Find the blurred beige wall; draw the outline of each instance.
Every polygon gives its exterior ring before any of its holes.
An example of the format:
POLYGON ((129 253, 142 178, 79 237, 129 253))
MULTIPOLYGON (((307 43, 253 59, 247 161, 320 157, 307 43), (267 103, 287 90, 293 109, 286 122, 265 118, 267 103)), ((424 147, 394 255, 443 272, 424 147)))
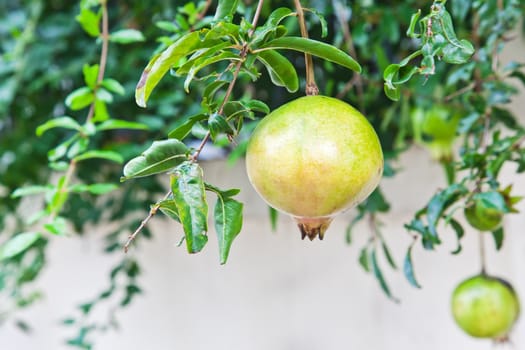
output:
MULTIPOLYGON (((416 273, 424 289, 418 290, 410 287, 400 271, 389 271, 385 261, 381 261, 392 291, 402 302, 396 305, 385 297, 373 277, 363 272, 357 262, 359 249, 367 240, 369 232, 365 224, 356 227, 352 246, 345 245, 344 234, 345 226, 355 213, 350 212, 336 219, 323 241, 301 241, 296 227, 286 216, 280 216, 278 233, 271 233, 266 207, 247 183, 243 163, 231 168, 220 162, 204 164, 207 180, 223 187, 240 187, 246 214, 243 231, 234 243, 227 266, 219 266, 214 232, 210 233, 210 242, 202 253, 190 256, 181 248, 174 247, 182 235, 181 228, 157 216, 151 224, 155 234, 152 241, 141 240, 139 248, 129 252, 142 262, 143 274, 140 280, 145 293, 117 317, 121 330, 97 337, 95 349, 100 350, 205 350, 317 350, 366 349, 441 350, 445 349, 480 350, 493 348, 491 342, 469 338, 455 326, 449 311, 450 293, 459 281, 479 271, 478 234, 470 230, 463 240, 463 253, 458 256, 450 255, 456 244, 453 232, 443 234, 444 244, 435 252, 424 252, 418 243, 414 251, 416 273)), ((81 238, 53 238, 50 244, 49 263, 38 283, 46 295, 44 300, 21 314, 35 329, 28 337, 11 326, 0 328, 0 349, 5 350, 54 350, 69 349, 62 344, 71 331, 58 322, 72 313, 74 306, 93 297, 107 286, 109 271, 116 259, 101 253, 103 233, 95 230, 81 238)), ((393 205, 392 211, 383 218, 385 239, 391 244, 396 261, 401 265, 410 238, 402 227, 444 182, 442 170, 430 161, 424 150, 414 148, 400 159, 399 167, 404 170, 393 179, 384 179, 382 185, 393 205)), ((495 253, 491 239, 487 238, 489 272, 510 279, 525 303, 525 219, 524 213, 510 216, 505 223, 507 235, 503 251, 495 253)), ((513 333, 514 349, 525 349, 525 321, 522 317, 513 333)), ((525 195, 525 179, 507 169, 504 183, 515 183, 515 192, 525 195)), ((507 46, 507 54, 522 60, 524 50, 522 42, 516 41, 507 46)), ((523 94, 512 107, 525 118, 525 98, 523 94)), ((525 213, 525 202, 519 206, 525 213)))

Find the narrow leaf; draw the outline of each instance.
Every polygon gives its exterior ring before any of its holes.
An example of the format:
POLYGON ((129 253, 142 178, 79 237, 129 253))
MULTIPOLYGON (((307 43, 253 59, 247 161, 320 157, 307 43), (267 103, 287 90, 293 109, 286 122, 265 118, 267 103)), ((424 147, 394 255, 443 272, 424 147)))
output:
POLYGON ((275 232, 277 231, 277 227, 278 219, 279 212, 274 208, 269 206, 269 212, 271 227, 272 231, 275 232))
POLYGON ((273 83, 278 86, 283 86, 290 92, 296 92, 299 87, 299 80, 295 69, 288 59, 274 50, 260 51, 257 56, 258 60, 263 63, 267 70, 273 83))
POLYGON ((381 242, 381 243, 384 254, 389 264, 393 269, 397 269, 397 266, 391 254, 390 250, 384 241, 381 242))
POLYGON ((221 264, 225 264, 227 260, 231 246, 234 240, 240 232, 242 227, 243 215, 242 217, 243 204, 231 198, 225 197, 218 195, 218 199, 216 203, 214 211, 215 227, 217 234, 219 246, 220 262, 221 264))
POLYGON ((116 162, 120 164, 122 164, 124 161, 123 157, 118 153, 113 151, 101 150, 93 150, 82 153, 72 159, 78 162, 79 161, 95 158, 104 159, 116 162))
POLYGON ((75 90, 69 94, 66 98, 65 103, 70 109, 75 110, 79 110, 86 107, 91 104, 94 100, 94 95, 92 91, 89 87, 82 87, 75 90))
MULTIPOLYGON (((500 227, 499 229, 495 230, 492 234, 495 244, 497 250, 500 250, 502 247, 504 239, 504 232, 503 228, 500 227)), ((485 233, 481 233, 479 234, 483 234, 485 233)))
POLYGON ((381 287, 381 288, 388 297, 392 300, 397 302, 398 300, 392 295, 381 270, 379 266, 377 261, 375 249, 371 251, 370 256, 370 261, 372 265, 372 268, 374 275, 378 281, 381 287))
POLYGON ((77 121, 72 118, 68 116, 61 117, 55 118, 49 120, 43 124, 36 128, 36 135, 39 136, 43 135, 47 131, 54 128, 64 128, 76 130, 78 131, 82 129, 81 125, 77 121))
POLYGON ((111 33, 109 38, 111 42, 114 42, 122 44, 126 44, 145 41, 145 39, 144 35, 139 31, 135 29, 122 29, 111 33))
POLYGON ((115 119, 111 119, 103 122, 98 125, 97 124, 96 130, 99 131, 119 129, 126 129, 143 130, 147 130, 148 126, 145 124, 141 123, 115 119))
POLYGON ((173 194, 173 198, 184 230, 188 253, 195 253, 201 251, 207 242, 207 224, 208 204, 207 206, 202 170, 198 164, 186 162, 178 166, 175 171, 175 174, 171 176, 171 187, 173 194))
POLYGON ((238 4, 238 0, 219 0, 215 14, 214 19, 216 21, 222 21, 231 22, 236 11, 238 4))
POLYGON ((404 274, 407 279, 412 286, 416 288, 421 288, 415 277, 412 260, 412 253, 413 243, 408 249, 405 257, 403 269, 404 274))
POLYGON ((32 185, 34 186, 29 186, 16 189, 11 195, 12 198, 24 197, 25 196, 51 192, 50 191, 54 188, 52 186, 48 186, 32 185))
POLYGON ((180 223, 180 219, 177 207, 175 202, 172 197, 168 199, 164 200, 159 203, 159 208, 163 214, 180 223))
POLYGON ((464 235, 464 230, 460 223, 454 219, 451 218, 450 223, 456 234, 457 240, 457 246, 456 250, 452 251, 451 253, 455 255, 460 253, 462 249, 461 243, 461 239, 464 235))
POLYGON ((183 162, 188 158, 187 154, 189 150, 183 143, 175 139, 168 139, 170 140, 156 141, 141 155, 129 161, 124 167, 122 181, 132 178, 147 176, 167 171, 172 169, 183 162))
POLYGON ((194 124, 200 121, 206 120, 209 116, 205 114, 199 114, 192 116, 188 117, 177 122, 177 124, 175 128, 169 132, 168 137, 180 140, 182 140, 187 136, 188 136, 191 131, 194 124))
POLYGON ((125 93, 125 89, 117 80, 109 78, 107 78, 102 81, 102 86, 106 88, 108 90, 112 92, 120 95, 124 95, 125 93))
POLYGON ((41 234, 36 232, 24 232, 16 235, 5 242, 0 246, 0 261, 8 259, 14 257, 30 248, 41 236, 41 234))
POLYGON ((137 85, 135 93, 136 103, 141 107, 145 107, 148 99, 153 89, 167 72, 184 57, 198 49, 206 47, 211 47, 218 42, 214 40, 209 40, 201 41, 200 36, 201 34, 198 30, 184 35, 160 54, 155 56, 148 64, 144 70, 137 85))
POLYGON ((368 251, 368 247, 366 246, 361 249, 358 261, 361 266, 366 272, 370 272, 370 261, 368 251))
POLYGON ((310 54, 335 63, 350 69, 359 73, 361 72, 361 67, 354 59, 343 51, 331 45, 315 40, 298 37, 282 37, 271 41, 262 46, 259 50, 278 49, 290 49, 310 54))

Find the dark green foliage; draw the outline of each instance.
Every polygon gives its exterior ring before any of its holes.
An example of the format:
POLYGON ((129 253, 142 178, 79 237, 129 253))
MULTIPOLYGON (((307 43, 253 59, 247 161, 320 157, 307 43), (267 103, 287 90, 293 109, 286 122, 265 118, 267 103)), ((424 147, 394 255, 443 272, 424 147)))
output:
MULTIPOLYGON (((374 275, 385 294, 395 301, 383 266, 400 267, 411 286, 419 287, 413 251, 420 240, 424 249, 438 249, 445 229, 454 233, 459 244, 452 254, 459 254, 466 227, 460 213, 476 199, 506 215, 515 212, 514 205, 520 200, 499 182, 500 171, 513 162, 518 172, 525 172, 524 129, 507 105, 518 92, 513 83, 525 84, 522 61, 499 66, 498 55, 511 31, 523 17, 524 7, 519 1, 446 0, 390 2, 303 1, 311 39, 300 38, 293 2, 265 1, 255 28, 252 23, 257 3, 231 0, 188 2, 108 2, 96 0, 69 1, 17 0, 0 3, 0 264, 0 293, 10 296, 12 305, 0 305, 0 311, 27 307, 39 298, 39 293, 29 290, 45 264, 47 240, 71 233, 82 234, 86 224, 117 223, 115 230, 106 235, 106 252, 119 254, 127 236, 142 224, 137 215, 160 211, 184 229, 187 250, 192 254, 203 249, 208 239, 208 218, 212 218, 218 239, 220 263, 226 263, 234 239, 241 233, 243 204, 234 199, 239 190, 223 190, 204 182, 199 160, 200 151, 210 142, 231 152, 230 161, 243 156, 249 134, 261 117, 279 105, 299 96, 304 88, 304 52, 314 56, 316 79, 322 94, 336 96, 361 109, 379 133, 386 161, 384 176, 395 176, 394 162, 416 139, 410 113, 416 108, 428 110, 435 105, 446 105, 462 114, 456 137, 462 148, 444 165, 449 178, 405 226, 413 238, 401 265, 388 245, 389 230, 379 222, 392 206, 379 188, 359 206, 345 238, 352 243, 357 223, 364 219, 371 225, 363 231, 371 236, 356 258, 362 267, 374 275), (41 209, 30 217, 19 218, 17 208, 26 195, 43 200, 41 209), (171 190, 167 195, 157 178, 171 176, 171 190), (4 230, 7 215, 16 218, 14 230, 4 230), (208 209, 207 197, 211 193, 218 199, 212 211, 208 209), (105 13, 110 24, 107 38, 103 37, 105 13), (102 59, 105 38, 108 46, 105 70, 102 59), (202 142, 198 148, 187 146, 191 140, 202 142)), ((63 321, 77 333, 67 343, 82 349, 93 348, 93 334, 117 327, 114 311, 129 305, 142 290, 139 284, 139 262, 126 256, 110 272, 108 288, 78 307, 78 315, 63 321), (90 324, 89 316, 102 300, 112 303, 112 313, 105 324, 90 324)), ((492 233, 498 250, 505 238, 502 228, 492 233)), ((277 225, 277 211, 270 210, 272 229, 277 225)), ((148 239, 152 234, 145 225, 139 235, 148 239)))

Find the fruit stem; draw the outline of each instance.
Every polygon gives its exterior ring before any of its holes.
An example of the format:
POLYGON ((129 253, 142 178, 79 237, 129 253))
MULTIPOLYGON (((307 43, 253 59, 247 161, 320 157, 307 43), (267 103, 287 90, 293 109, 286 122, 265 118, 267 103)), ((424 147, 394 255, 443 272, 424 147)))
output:
MULTIPOLYGON (((319 95, 319 89, 315 81, 315 77, 313 61, 311 55, 305 52, 306 81, 306 87, 305 91, 307 96, 319 95)), ((302 37, 308 40, 308 33, 304 16, 304 12, 300 0, 294 0, 295 5, 297 13, 298 20, 302 37)))
POLYGON ((479 245, 480 255, 481 269, 481 273, 482 275, 486 275, 486 257, 484 239, 484 235, 486 235, 482 232, 479 232, 479 245))

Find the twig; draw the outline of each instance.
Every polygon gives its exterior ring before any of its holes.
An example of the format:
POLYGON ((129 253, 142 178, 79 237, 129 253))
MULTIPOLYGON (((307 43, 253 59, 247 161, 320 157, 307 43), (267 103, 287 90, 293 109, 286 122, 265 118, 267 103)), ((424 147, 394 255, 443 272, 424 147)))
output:
MULTIPOLYGON (((312 55, 305 53, 306 80, 306 95, 310 96, 319 94, 319 89, 315 81, 315 76, 312 55)), ((308 39, 308 33, 304 16, 304 12, 300 0, 294 0, 296 10, 300 28, 302 38, 308 39)))
MULTIPOLYGON (((246 42, 243 46, 239 55, 240 59, 235 66, 235 68, 232 79, 229 84, 222 102, 218 110, 218 114, 222 114, 224 109, 225 104, 229 101, 242 66, 248 52, 248 43, 246 42)), ((131 243, 133 242, 136 237, 158 210, 162 201, 167 199, 173 192, 169 191, 160 202, 152 206, 148 215, 141 223, 131 236, 130 235, 124 246, 124 251, 127 252, 131 243)), ((195 151, 190 157, 190 161, 196 162, 200 154, 211 136, 211 132, 208 131, 195 151)), ((249 36, 253 35, 253 28, 255 28, 264 2, 264 0, 259 0, 255 14, 252 23, 252 30, 249 31, 249 36)), ((227 69, 231 68, 229 65, 227 69)))
MULTIPOLYGON (((108 55, 109 37, 109 25, 107 4, 106 0, 101 0, 102 22, 102 31, 101 35, 102 43, 97 80, 93 93, 96 97, 96 93, 100 85, 104 78, 108 55)), ((76 170, 77 163, 73 158, 69 163, 64 179, 60 189, 61 192, 65 192, 68 190, 68 186, 76 170)), ((86 123, 93 119, 95 110, 95 101, 93 101, 90 106, 86 119, 86 123)), ((51 222, 55 219, 61 208, 55 208, 55 210, 49 216, 51 222)))
MULTIPOLYGON (((363 80, 361 74, 354 74, 351 80, 346 83, 342 91, 339 92, 336 97, 342 99, 351 88, 355 85, 359 101, 359 106, 362 113, 365 113, 365 106, 363 86, 363 80)), ((348 50, 353 57, 356 58, 357 54, 347 20, 344 17, 344 9, 336 2, 337 6, 335 10, 337 18, 340 24, 343 31, 343 35, 348 50)))
POLYGON ((211 6, 212 0, 207 0, 203 9, 196 17, 197 21, 198 22, 203 19, 209 8, 211 6))
POLYGON ((459 96, 467 92, 472 90, 476 87, 476 83, 474 82, 448 95, 444 98, 444 101, 447 102, 453 99, 454 98, 459 96))
POLYGON ((124 252, 127 253, 129 248, 129 247, 136 237, 139 234, 149 221, 157 212, 162 202, 166 200, 172 193, 171 189, 162 199, 162 200, 158 202, 154 205, 151 208, 147 217, 143 220, 142 221, 138 228, 134 231, 132 235, 129 236, 124 246, 124 252))
MULTIPOLYGON (((229 101, 242 66, 248 52, 248 43, 246 42, 243 46, 239 55, 240 59, 235 66, 233 77, 227 88, 224 98, 218 110, 218 114, 220 115, 223 113, 225 104, 229 101)), ((200 154, 211 136, 211 132, 208 131, 199 146, 190 158, 192 162, 196 162, 200 154)), ((252 28, 249 32, 249 36, 253 35, 254 29, 256 27, 263 4, 265 0, 259 0, 256 11, 253 18, 252 23, 252 28)))

